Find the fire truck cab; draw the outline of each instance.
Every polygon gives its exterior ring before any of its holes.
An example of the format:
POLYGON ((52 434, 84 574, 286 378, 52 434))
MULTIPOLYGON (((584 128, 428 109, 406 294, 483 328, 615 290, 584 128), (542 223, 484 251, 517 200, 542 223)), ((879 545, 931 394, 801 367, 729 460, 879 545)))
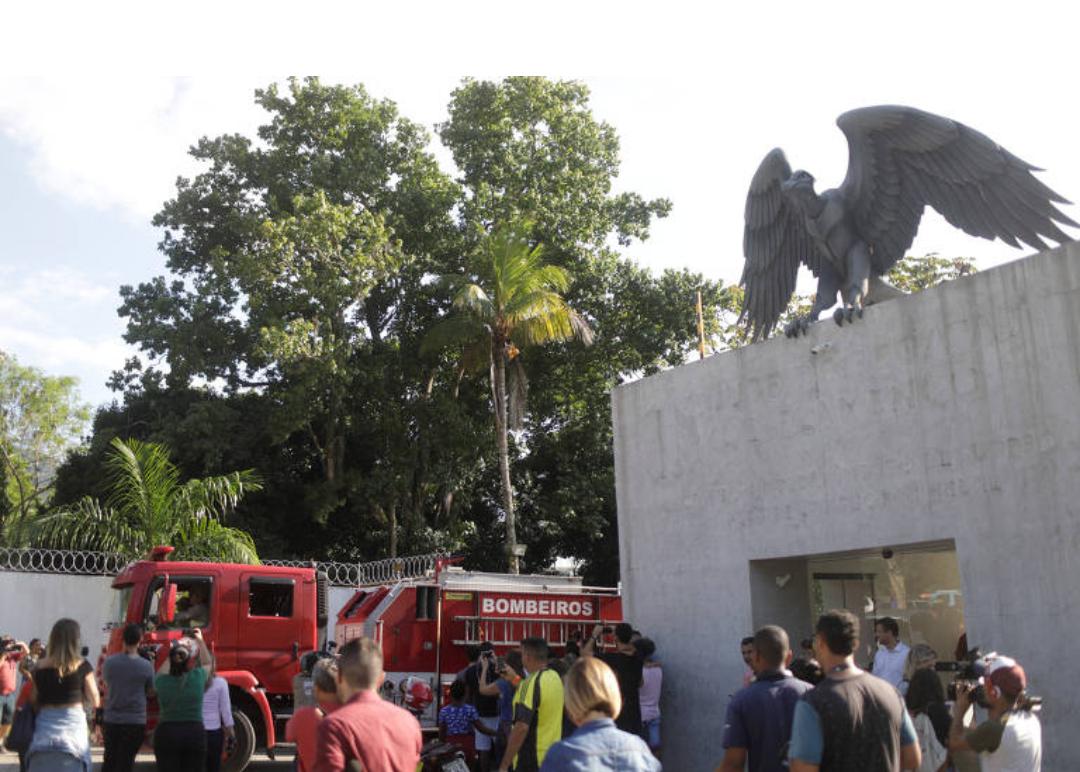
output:
MULTIPOLYGON (((300 655, 321 648, 327 617, 327 584, 314 568, 295 568, 198 562, 174 562, 166 559, 172 548, 160 546, 152 551, 150 559, 131 563, 112 581, 124 622, 110 625, 106 654, 122 651, 122 626, 135 621, 145 627, 142 650, 155 658, 155 668, 164 662, 171 642, 195 627, 202 629, 204 640, 214 654, 218 674, 228 682, 237 738, 236 746, 222 767, 230 772, 245 769, 256 747, 267 749, 271 754, 293 707, 293 679, 300 671, 300 655)), ((152 725, 157 706, 151 703, 149 711, 152 725)))
POLYGON ((409 708, 409 688, 418 680, 430 685, 434 700, 422 710, 414 709, 425 726, 433 726, 447 689, 459 672, 468 666, 467 646, 490 642, 500 656, 529 636, 542 636, 560 656, 573 636, 588 637, 595 624, 612 625, 622 620, 621 600, 619 588, 585 587, 578 576, 500 574, 466 571, 452 564, 457 559, 439 558, 433 571, 417 576, 361 587, 338 613, 334 640, 340 647, 353 638, 369 636, 382 646, 386 675, 383 696, 409 708))

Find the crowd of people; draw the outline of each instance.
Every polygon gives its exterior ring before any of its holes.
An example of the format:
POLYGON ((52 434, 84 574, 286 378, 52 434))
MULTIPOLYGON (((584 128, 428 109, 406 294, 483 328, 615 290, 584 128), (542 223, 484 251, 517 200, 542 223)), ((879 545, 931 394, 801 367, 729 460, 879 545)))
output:
POLYGON ((979 680, 961 678, 955 682, 956 696, 950 708, 943 682, 935 667, 937 654, 926 645, 907 646, 899 640, 899 625, 893 618, 881 618, 875 625, 876 650, 869 672, 855 665, 860 620, 847 610, 834 610, 820 616, 806 652, 795 658, 786 631, 771 624, 742 640, 742 656, 749 669, 743 687, 732 696, 727 709, 722 744, 725 751, 717 772, 762 772, 836 770, 887 772, 914 770, 921 772, 1038 772, 1041 768, 1041 730, 1034 700, 1027 695, 1024 669, 1013 658, 992 654, 970 663, 979 680), (983 721, 975 721, 975 704, 985 711, 983 721))
MULTIPOLYGON (((449 702, 440 708, 437 718, 440 742, 461 755, 469 767, 479 772, 575 770, 660 770, 661 733, 659 707, 662 671, 654 644, 624 622, 607 631, 599 625, 588 639, 569 641, 564 656, 556 657, 544 638, 525 638, 518 649, 497 657, 491 643, 469 648, 469 665, 457 674, 449 689, 449 702), (614 638, 614 648, 600 645, 606 631, 614 638)), ((353 769, 411 772, 417 768, 423 748, 416 715, 378 696, 384 679, 381 648, 368 638, 347 642, 336 658, 319 661, 312 671, 316 704, 296 711, 288 726, 289 738, 296 742, 300 772, 325 772, 353 769)))
POLYGON ((224 747, 233 740, 233 718, 227 683, 214 672, 214 661, 199 629, 173 642, 161 667, 155 672, 150 653, 140 651, 143 630, 139 624, 128 624, 122 632, 123 650, 104 659, 100 675, 106 691, 102 700, 94 667, 87 659, 77 621, 63 618, 54 624, 44 648, 36 638, 28 646, 12 639, 3 639, 3 659, 0 663, 0 692, 3 696, 3 738, 7 747, 18 752, 20 769, 29 772, 91 772, 91 727, 100 728, 104 747, 103 772, 130 772, 147 735, 147 698, 156 697, 158 705, 157 727, 152 736, 156 767, 164 772, 219 771, 224 747), (13 672, 22 673, 22 684, 15 683, 13 672))
MULTIPOLYGON (((895 619, 882 618, 874 626, 877 648, 868 671, 857 667, 859 619, 845 610, 824 613, 797 657, 783 628, 771 624, 740 641, 747 676, 727 704, 718 772, 812 772, 818 770, 955 772, 1040 772, 1041 728, 1023 668, 1012 658, 993 654, 972 663, 981 677, 955 681, 955 694, 947 695, 936 666, 936 653, 926 645, 906 646, 895 619)), ((478 772, 660 771, 662 738, 659 706, 664 672, 654 643, 623 622, 609 630, 598 625, 587 638, 571 640, 558 658, 543 638, 525 638, 518 649, 499 657, 489 643, 469 651, 470 664, 456 676, 438 716, 439 738, 478 772)), ((61 618, 52 628, 47 643, 0 638, 0 736, 19 751, 21 768, 33 772, 91 771, 88 712, 103 731, 105 772, 130 771, 146 735, 148 697, 155 696, 160 710, 152 744, 160 770, 218 772, 223 752, 235 739, 229 692, 198 629, 173 642, 158 672, 140 647, 143 629, 130 623, 123 631, 124 650, 105 659, 101 671, 106 697, 102 700, 75 621, 61 618)), ((335 657, 319 660, 312 669, 313 705, 296 709, 288 723, 286 740, 296 743, 299 772, 416 772, 424 750, 418 717, 380 696, 384 678, 381 647, 368 638, 349 641, 335 657)))

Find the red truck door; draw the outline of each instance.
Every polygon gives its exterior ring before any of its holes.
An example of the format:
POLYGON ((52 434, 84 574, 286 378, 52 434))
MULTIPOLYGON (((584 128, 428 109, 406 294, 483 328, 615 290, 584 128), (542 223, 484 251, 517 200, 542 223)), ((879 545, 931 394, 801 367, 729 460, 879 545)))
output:
POLYGON ((303 589, 295 578, 260 575, 252 571, 241 574, 238 629, 238 644, 239 660, 236 667, 252 672, 268 692, 289 694, 292 690, 292 678, 298 670, 298 659, 305 642, 303 621, 304 617, 303 589))

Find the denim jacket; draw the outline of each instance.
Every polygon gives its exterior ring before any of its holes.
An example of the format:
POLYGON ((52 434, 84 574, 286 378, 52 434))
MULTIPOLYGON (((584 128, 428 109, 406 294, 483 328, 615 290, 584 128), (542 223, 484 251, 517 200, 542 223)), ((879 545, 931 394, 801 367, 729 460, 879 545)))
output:
POLYGON ((569 737, 555 744, 547 751, 540 772, 659 772, 662 768, 660 763, 652 754, 643 739, 635 735, 617 729, 613 720, 605 718, 583 724, 569 737))

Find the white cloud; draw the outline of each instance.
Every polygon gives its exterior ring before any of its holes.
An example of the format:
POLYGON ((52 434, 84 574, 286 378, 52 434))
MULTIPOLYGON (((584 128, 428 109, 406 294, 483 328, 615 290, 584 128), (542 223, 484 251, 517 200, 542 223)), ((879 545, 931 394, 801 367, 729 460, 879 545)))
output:
POLYGON ((257 123, 250 85, 239 82, 161 78, 127 79, 79 76, 62 79, 6 79, 0 82, 0 124, 6 135, 26 148, 29 166, 42 188, 98 210, 115 210, 144 223, 173 192, 176 176, 191 173, 196 167, 186 150, 202 135, 237 131, 249 133, 257 123))

